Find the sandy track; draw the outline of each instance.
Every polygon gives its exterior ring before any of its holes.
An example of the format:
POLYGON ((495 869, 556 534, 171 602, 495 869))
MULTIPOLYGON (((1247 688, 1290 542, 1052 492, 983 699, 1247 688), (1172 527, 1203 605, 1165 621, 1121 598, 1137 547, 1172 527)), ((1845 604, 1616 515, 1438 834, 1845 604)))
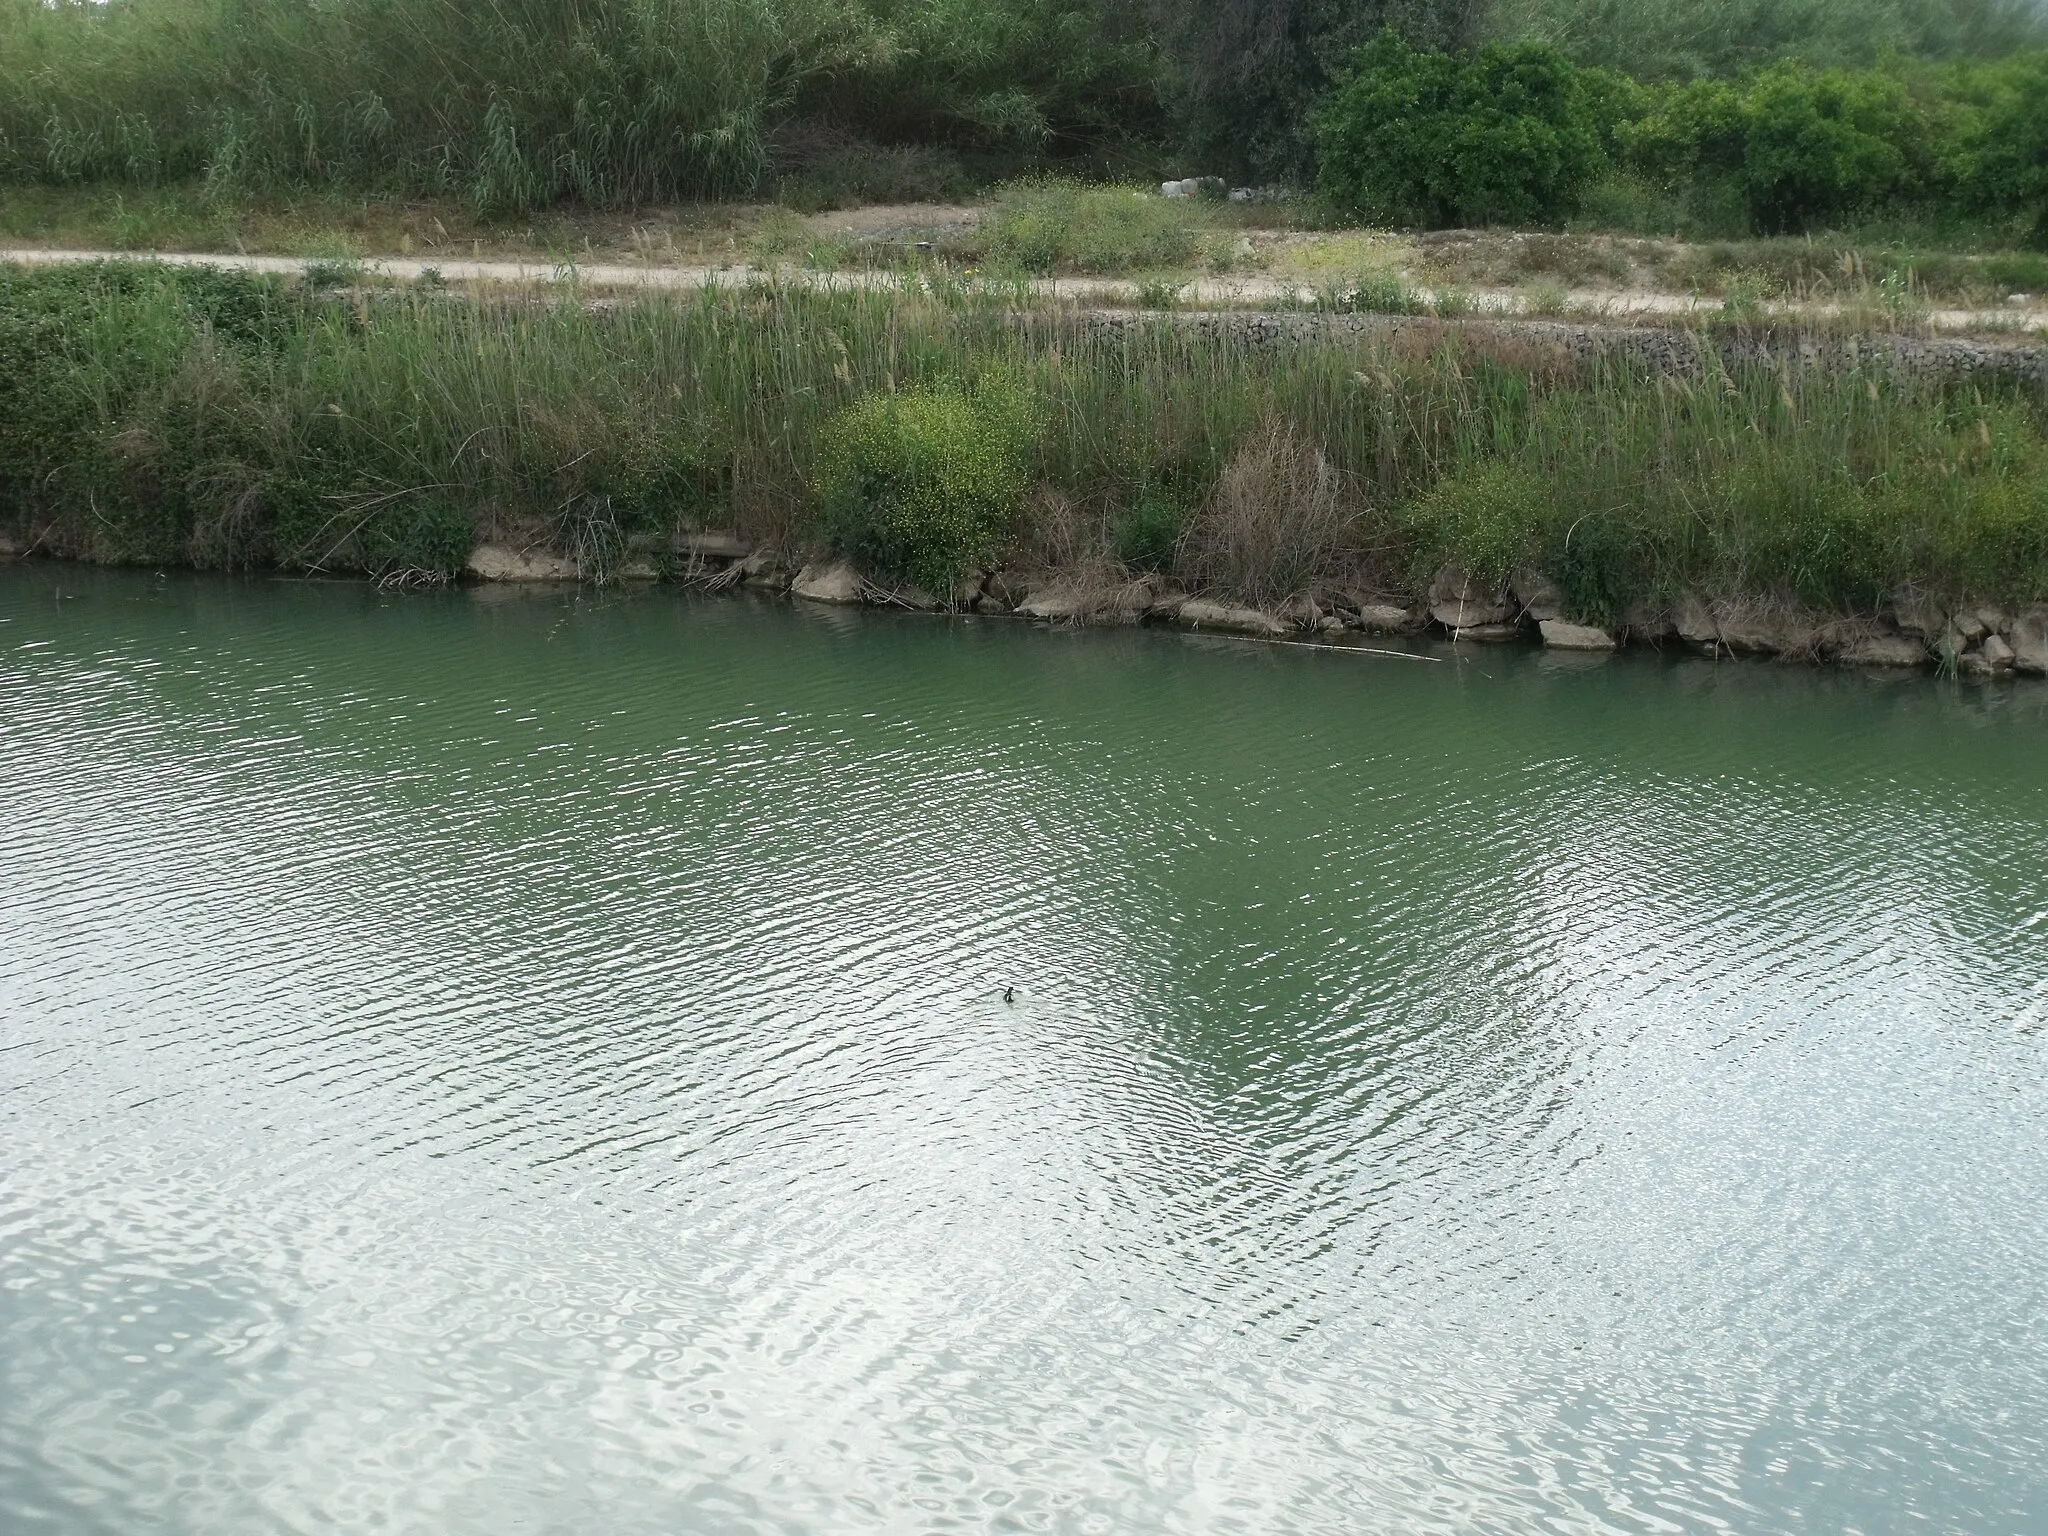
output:
MULTIPOLYGON (((684 291, 771 281, 829 290, 886 290, 917 281, 913 273, 887 270, 814 270, 797 266, 711 265, 600 262, 558 263, 524 260, 379 258, 351 264, 370 277, 413 283, 431 275, 449 283, 531 286, 579 283, 597 288, 684 291)), ((119 260, 149 260, 171 265, 296 275, 313 266, 334 265, 319 259, 234 253, 172 253, 0 248, 0 261, 25 265, 60 265, 119 260)), ((1720 313, 1719 299, 1683 294, 1584 289, 1568 292, 1558 313, 1576 319, 1680 318, 1720 313)), ((1189 306, 1250 309, 1295 307, 1315 301, 1318 290, 1298 282, 1255 276, 1192 279, 1177 288, 1178 301, 1189 306)), ((1149 285, 1122 278, 1034 278, 1025 285, 1034 296, 1058 302, 1120 306, 1138 304, 1149 285)), ((1993 310, 1939 309, 1924 317, 1935 329, 1953 331, 2048 332, 2048 309, 2005 307, 1993 310)), ((1512 316, 1529 312, 1525 296, 1511 289, 1463 290, 1474 313, 1512 316)), ((1763 305, 1763 313, 1782 317, 1831 318, 1839 313, 1838 305, 1763 305)))

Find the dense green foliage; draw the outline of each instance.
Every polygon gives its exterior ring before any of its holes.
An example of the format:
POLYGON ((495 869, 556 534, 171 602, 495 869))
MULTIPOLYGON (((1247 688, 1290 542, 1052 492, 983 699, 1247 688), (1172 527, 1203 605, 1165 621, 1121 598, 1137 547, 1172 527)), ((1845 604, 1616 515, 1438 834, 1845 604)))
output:
POLYGON ((1815 70, 1784 62, 1740 85, 1708 80, 1661 93, 1647 114, 1616 129, 1626 164, 1668 186, 1722 184, 1739 194, 1753 226, 1766 233, 1784 232, 1852 214, 1880 210, 1935 191, 1928 118, 1897 77, 1815 70))
POLYGON ((797 62, 829 46, 829 15, 821 8, 772 10, 751 0, 601 0, 581 6, 522 0, 473 7, 450 0, 347 0, 317 7, 290 0, 118 0, 109 5, 0 0, 0 137, 11 174, 65 182, 109 178, 141 182, 199 176, 224 187, 341 182, 468 194, 480 204, 524 206, 568 195, 598 201, 746 188, 762 169, 764 113, 788 96, 797 62))
POLYGON ((1245 176, 1309 180, 1315 168, 1315 109, 1343 78, 1354 51, 1389 28, 1419 50, 1458 50, 1493 42, 1550 44, 1575 62, 1659 83, 1713 77, 1734 78, 1789 58, 1817 68, 1867 68, 1894 57, 1917 60, 1996 59, 2046 40, 2037 0, 1278 0, 1153 0, 1165 97, 1200 167, 1245 176))
POLYGON ((1351 76, 1325 108, 1321 122, 1321 189, 1335 204, 1383 223, 1426 225, 1549 222, 1571 213, 1601 160, 1593 106, 1580 71, 1555 50, 1538 46, 1490 46, 1471 54, 1417 51, 1391 30, 1357 52, 1351 76))
POLYGON ((605 204, 749 190, 770 163, 774 125, 796 113, 822 113, 866 131, 1041 153, 1150 122, 1150 49, 1091 0, 1008 0, 996 7, 951 0, 502 0, 484 6, 428 0, 111 0, 111 4, 0 0, 0 178, 149 183, 198 177, 221 189, 340 184, 466 196, 482 208, 526 208, 564 197, 605 204))
MULTIPOLYGON (((0 182, 202 184, 219 194, 316 188, 464 197, 481 210, 525 209, 567 198, 604 206, 751 190, 770 175, 810 201, 957 191, 969 163, 985 176, 1052 161, 1129 171, 1155 166, 1306 184, 1316 172, 1318 111, 1334 89, 1369 117, 1355 62, 1390 31, 1421 53, 1400 62, 1378 95, 1408 80, 1452 133, 1458 168, 1408 200, 1416 208, 1564 207, 1579 165, 1576 120, 1549 100, 1577 80, 1591 130, 1609 149, 1615 121, 1666 114, 1665 88, 1726 81, 1752 138, 1739 173, 1770 225, 1809 205, 1847 209, 1968 185, 1975 204, 2026 200, 2039 176, 2040 65, 2004 62, 1942 74, 1933 61, 2004 59, 2047 38, 2031 0, 1319 0, 720 0, 62 0, 0 0, 0 182), (1464 120, 1452 107, 1470 95, 1432 53, 1493 45, 1476 68, 1530 100, 1493 105, 1489 123, 1464 120), (1904 92, 1919 154, 1903 171, 1868 141, 1894 142, 1898 110, 1884 92, 1904 92), (1656 88, 1645 98, 1616 73, 1561 75, 1521 43, 1553 46, 1574 63, 1627 72, 1656 88), (1755 72, 1789 59, 1797 66, 1758 96, 1755 72), (1774 120, 1788 166, 1774 174, 1763 139, 1774 120), (1812 145, 1814 122, 1851 124, 1833 145, 1812 145), (1493 186, 1474 189, 1483 158, 1508 157, 1493 186), (1508 122, 1542 122, 1549 137, 1507 129, 1508 122)), ((1680 117, 1729 110, 1719 97, 1670 107, 1680 117)), ((1700 146, 1709 169, 1725 145, 1700 146)))
POLYGON ((950 384, 870 396, 845 408, 827 423, 821 436, 817 478, 823 533, 836 549, 881 575, 908 579, 943 597, 967 568, 992 558, 1025 493, 1024 452, 1030 436, 1028 412, 1014 392, 991 382, 971 395, 950 384))
POLYGON ((1150 5, 1161 45, 1161 89, 1193 156, 1203 168, 1242 177, 1308 180, 1315 171, 1315 112, 1355 50, 1389 28, 1418 47, 1445 51, 1478 42, 1486 5, 1480 0, 1157 0, 1150 5))
POLYGON ((1008 147, 1059 154, 1084 150, 1136 134, 1156 134, 1159 124, 1152 38, 1132 8, 1105 0, 861 0, 836 8, 846 31, 833 59, 805 77, 796 106, 893 142, 935 137, 971 147, 1008 147))
POLYGON ((2029 0, 1492 0, 1487 17, 1489 35, 1502 39, 1553 44, 1582 64, 1608 67, 1653 82, 1737 75, 1789 58, 1819 68, 1865 68, 1891 57, 1930 59, 1993 58, 2042 41, 2039 8, 2029 0))
MULTIPOLYGON (((453 570, 472 540, 496 526, 604 560, 636 536, 722 526, 798 548, 836 546, 930 583, 970 558, 1053 559, 1177 568, 1179 529, 1226 485, 1239 515, 1345 533, 1318 562, 1327 579, 1405 585, 1445 557, 1491 573, 1533 559, 1555 574, 1583 618, 1689 587, 1871 609, 1900 583, 1997 600, 2048 598, 2048 437, 2032 394, 1861 371, 1755 369, 1674 379, 1466 340, 1398 351, 1364 340, 1269 348, 1163 323, 1124 332, 1049 313, 1029 327, 981 296, 764 290, 644 299, 595 312, 575 302, 454 303, 426 294, 324 299, 246 276, 120 265, 51 271, 0 268, 0 524, 38 547, 114 559, 431 573, 453 570)), ((1283 538, 1240 581, 1261 590, 1302 562, 1283 538)))
POLYGON ((2039 232, 2048 213, 2048 53, 2024 53, 1993 64, 1835 69, 1786 60, 1740 79, 1648 86, 1605 70, 1582 67, 1544 45, 1498 46, 1464 54, 1417 51, 1389 32, 1354 55, 1350 74, 1320 117, 1323 194, 1345 212, 1397 224, 1555 223, 1574 213, 1596 175, 1632 177, 1716 233, 1792 233, 1889 215, 1939 224, 2024 223, 2039 232))

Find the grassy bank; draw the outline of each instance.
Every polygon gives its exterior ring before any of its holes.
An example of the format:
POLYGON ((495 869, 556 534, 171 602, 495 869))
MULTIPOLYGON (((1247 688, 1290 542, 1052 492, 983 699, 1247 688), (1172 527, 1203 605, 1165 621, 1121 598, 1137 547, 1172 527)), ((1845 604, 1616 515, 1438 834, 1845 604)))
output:
POLYGON ((593 309, 570 295, 468 302, 420 292, 336 300, 247 276, 134 265, 0 273, 0 523, 22 545, 95 559, 439 576, 457 571, 481 536, 512 533, 578 554, 592 572, 690 529, 729 529, 798 554, 835 548, 928 582, 975 565, 1166 573, 1221 595, 1273 602, 1316 584, 1415 593, 1446 560, 1489 578, 1532 563, 1556 579, 1572 616, 1609 623, 1631 604, 1687 593, 1783 597, 1826 609, 1869 613, 1903 585, 2010 604, 2048 596, 2048 413, 2029 396, 1866 371, 1756 370, 1683 381, 1447 328, 1392 347, 1360 340, 1260 349, 1158 323, 1115 335, 1048 311, 1023 324, 999 291, 964 286, 931 294, 754 291, 659 297, 593 309))

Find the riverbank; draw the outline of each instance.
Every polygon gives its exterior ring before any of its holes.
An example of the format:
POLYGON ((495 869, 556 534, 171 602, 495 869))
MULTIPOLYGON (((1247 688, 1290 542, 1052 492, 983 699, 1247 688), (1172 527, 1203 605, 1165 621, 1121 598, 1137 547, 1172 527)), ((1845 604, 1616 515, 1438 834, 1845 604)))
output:
MULTIPOLYGON (((1638 602, 1611 628, 1571 620, 1556 582, 1537 569, 1522 569, 1505 581, 1485 581, 1452 564, 1439 569, 1423 593, 1323 586, 1304 590, 1272 609, 1190 592, 1172 578, 1124 572, 998 569, 970 571, 944 599, 912 584, 874 579, 843 560, 821 560, 795 565, 784 552, 716 533, 692 536, 672 551, 674 578, 694 586, 785 594, 801 602, 999 616, 1078 626, 1156 625, 1270 641, 1348 647, 1389 640, 1440 639, 1479 645, 1528 644, 1578 653, 1676 649, 1707 655, 1866 667, 1945 670, 1978 677, 2048 676, 2048 603, 2019 610, 1905 590, 1874 614, 1821 613, 1784 600, 1681 594, 1674 602, 1638 602)), ((549 550, 488 543, 475 550, 462 576, 485 583, 564 583, 584 580, 575 562, 549 550)), ((641 559, 614 579, 655 579, 654 562, 641 559)))
MULTIPOLYGON (((1158 626, 1267 642, 1431 658, 1413 642, 1444 641, 1471 646, 1523 645, 1584 655, 1637 649, 1802 664, 1945 672, 1989 680, 2048 676, 2048 603, 2015 609, 1905 590, 1874 614, 1823 613, 1780 600, 1682 595, 1673 603, 1638 603, 1612 628, 1567 619, 1557 584, 1539 571, 1525 569, 1504 583, 1479 580, 1453 565, 1440 569, 1424 593, 1324 587, 1304 590, 1276 607, 1264 608, 1187 590, 1173 579, 1110 570, 971 570, 944 599, 909 583, 873 578, 842 559, 803 560, 801 555, 715 532, 686 535, 668 550, 641 549, 600 578, 554 547, 480 543, 454 580, 489 586, 554 586, 665 581, 697 590, 773 595, 802 603, 991 617, 1076 627, 1158 626)), ((11 537, 0 535, 0 565, 30 555, 11 537)))
POLYGON ((1519 323, 1340 317, 1279 347, 1255 328, 1197 317, 1103 318, 970 286, 919 292, 774 287, 647 295, 594 309, 572 292, 447 298, 428 292, 325 294, 261 275, 136 264, 0 272, 0 344, 17 365, 0 382, 0 528, 18 551, 112 562, 361 573, 394 583, 457 580, 473 568, 602 581, 628 576, 790 585, 791 590, 1081 622, 1178 622, 1250 633, 1452 631, 1469 640, 1545 632, 1554 644, 1680 644, 1736 652, 2007 671, 2032 667, 2048 580, 2048 458, 2038 380, 2027 371, 1931 369, 1869 347, 1694 344, 1682 368, 1624 350, 1563 345, 1519 323))

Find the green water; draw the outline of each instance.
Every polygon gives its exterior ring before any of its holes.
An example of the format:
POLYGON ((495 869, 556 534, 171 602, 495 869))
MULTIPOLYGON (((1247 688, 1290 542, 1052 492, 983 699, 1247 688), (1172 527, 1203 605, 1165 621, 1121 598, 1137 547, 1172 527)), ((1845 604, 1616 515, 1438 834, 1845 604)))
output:
POLYGON ((2048 688, 1470 648, 1402 659, 641 593, 417 592, 19 566, 0 575, 0 1530, 62 1532, 1413 1532, 2048 1531, 2048 688))

